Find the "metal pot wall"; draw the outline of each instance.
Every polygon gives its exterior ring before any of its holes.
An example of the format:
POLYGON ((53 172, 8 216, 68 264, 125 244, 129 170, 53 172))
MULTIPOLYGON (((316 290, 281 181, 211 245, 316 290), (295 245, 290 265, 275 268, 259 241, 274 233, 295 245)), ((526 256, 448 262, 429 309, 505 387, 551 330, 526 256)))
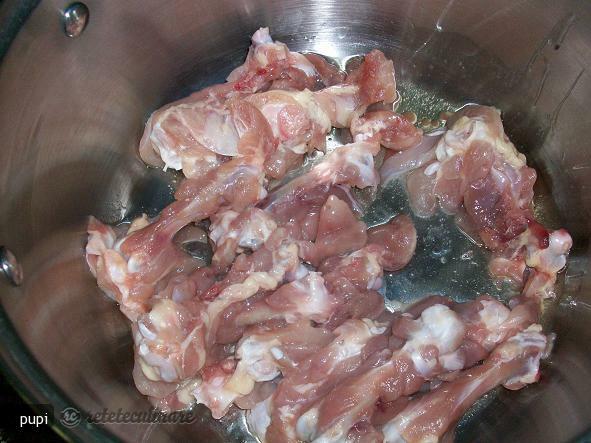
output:
MULTIPOLYGON (((33 403, 52 403, 57 413, 68 406, 87 411, 149 409, 147 401, 136 391, 131 378, 132 359, 130 329, 115 305, 99 291, 82 258, 86 217, 92 213, 107 222, 117 222, 144 211, 154 214, 171 199, 174 177, 143 166, 135 151, 147 115, 160 106, 206 84, 220 81, 244 58, 250 34, 260 26, 270 26, 274 37, 296 50, 309 50, 339 58, 379 48, 394 59, 400 81, 418 85, 423 95, 454 103, 476 102, 501 107, 507 132, 541 174, 537 203, 549 209, 546 224, 568 228, 576 241, 558 300, 549 308, 548 327, 558 335, 554 353, 544 368, 542 382, 519 392, 501 392, 480 405, 458 428, 456 438, 465 441, 568 441, 584 434, 591 425, 591 286, 588 240, 591 232, 591 146, 587 133, 591 128, 591 3, 578 1, 450 0, 280 0, 167 0, 88 0, 89 22, 78 38, 70 38, 64 33, 63 10, 69 5, 61 0, 29 1, 4 0, 0 5, 0 169, 0 244, 11 249, 24 269, 24 282, 19 288, 0 281, 0 314, 2 370, 24 396, 33 403)), ((113 424, 101 426, 84 423, 70 429, 59 425, 63 435, 88 441, 112 439, 152 441, 241 441, 242 423, 231 418, 222 423, 212 420, 204 409, 192 425, 113 424)))

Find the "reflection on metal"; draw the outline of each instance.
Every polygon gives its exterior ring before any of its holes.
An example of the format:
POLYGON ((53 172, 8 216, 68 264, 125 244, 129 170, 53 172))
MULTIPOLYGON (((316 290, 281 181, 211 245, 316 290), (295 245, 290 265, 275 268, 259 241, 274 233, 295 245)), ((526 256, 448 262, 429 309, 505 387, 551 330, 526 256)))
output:
POLYGON ((63 13, 64 31, 67 36, 73 38, 78 37, 84 30, 87 25, 89 17, 89 12, 88 8, 84 3, 76 2, 67 7, 63 13))
POLYGON ((560 113, 563 107, 566 102, 571 96, 574 90, 585 71, 582 67, 575 79, 569 87, 565 95, 560 101, 553 112, 551 116, 551 130, 554 130, 556 127, 560 113))
POLYGON ((205 265, 209 265, 212 259, 213 253, 211 246, 206 242, 201 242, 193 241, 191 242, 183 243, 181 247, 183 251, 190 255, 195 259, 203 261, 205 265))
POLYGON ((23 271, 21 266, 18 262, 14 254, 10 250, 3 246, 0 246, 0 268, 6 280, 11 284, 15 286, 21 286, 23 279, 23 271))

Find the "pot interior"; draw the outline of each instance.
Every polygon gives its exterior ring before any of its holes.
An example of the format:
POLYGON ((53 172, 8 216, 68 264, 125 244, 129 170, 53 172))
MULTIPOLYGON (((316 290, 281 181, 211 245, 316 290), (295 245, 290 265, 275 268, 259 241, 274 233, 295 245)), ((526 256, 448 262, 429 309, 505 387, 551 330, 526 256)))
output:
MULTIPOLYGON (((52 402, 57 410, 69 405, 85 411, 148 410, 149 404, 134 388, 131 373, 133 363, 132 344, 128 323, 115 305, 99 290, 83 259, 86 217, 92 213, 104 222, 119 223, 145 212, 153 216, 172 199, 172 193, 180 177, 145 167, 135 152, 145 122, 152 110, 202 87, 219 82, 244 59, 251 34, 260 26, 270 26, 273 37, 295 50, 317 52, 345 65, 350 58, 378 47, 394 60, 403 106, 431 119, 440 112, 473 102, 500 107, 507 133, 539 173, 535 202, 539 219, 551 228, 566 227, 575 241, 569 264, 558 285, 558 297, 547 307, 545 323, 558 336, 554 352, 543 368, 541 382, 518 392, 499 390, 481 400, 461 422, 455 435, 459 441, 566 441, 583 434, 591 425, 591 356, 586 345, 591 342, 591 305, 588 245, 591 209, 591 145, 585 137, 591 123, 587 106, 591 93, 591 4, 573 1, 447 0, 349 1, 263 0, 139 1, 89 0, 90 22, 78 39, 65 37, 61 21, 62 1, 50 0, 28 5, 30 12, 8 49, 0 65, 0 242, 11 249, 24 267, 25 281, 21 287, 1 286, 4 369, 25 394, 37 402, 52 402)), ((486 292, 501 296, 505 293, 482 275, 486 257, 476 256, 480 271, 474 279, 462 259, 441 264, 443 255, 432 254, 437 238, 450 238, 450 257, 466 251, 471 245, 443 218, 435 227, 419 226, 422 253, 410 269, 388 277, 388 297, 403 303, 434 291, 465 300, 486 292), (428 274, 435 260, 442 272, 428 274)), ((102 427, 89 425, 62 431, 90 439, 116 438, 132 441, 244 441, 244 422, 238 412, 216 422, 203 407, 195 423, 186 425, 113 424, 102 427)), ((394 186, 384 191, 366 214, 370 222, 406 209, 403 194, 394 186)), ((12 18, 15 1, 0 4, 0 19, 12 18)))

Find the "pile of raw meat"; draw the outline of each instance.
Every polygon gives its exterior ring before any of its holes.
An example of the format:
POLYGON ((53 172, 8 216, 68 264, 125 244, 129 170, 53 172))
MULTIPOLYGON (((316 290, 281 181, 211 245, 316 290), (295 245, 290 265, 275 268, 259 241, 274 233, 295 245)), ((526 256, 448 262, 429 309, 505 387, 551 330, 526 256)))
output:
POLYGON ((356 69, 346 74, 318 56, 290 52, 284 44, 272 41, 266 28, 255 32, 245 63, 230 74, 226 83, 207 88, 153 112, 140 144, 140 155, 147 164, 182 171, 186 178, 175 193, 175 200, 154 219, 139 217, 122 232, 92 219, 88 227, 87 261, 101 289, 114 299, 131 322, 135 347, 134 379, 138 389, 163 411, 177 410, 200 402, 218 419, 233 405, 246 410, 250 431, 264 442, 406 442, 438 440, 480 396, 500 385, 515 390, 538 380, 540 359, 548 354, 551 342, 538 323, 543 299, 552 296, 557 273, 564 267, 572 239, 565 230, 549 232, 534 220, 532 211, 533 185, 537 176, 504 133, 498 110, 470 104, 448 119, 446 129, 426 134, 392 109, 397 97, 393 63, 377 50, 370 51, 356 69), (400 312, 387 311, 380 290, 384 271, 397 271, 410 262, 418 238, 410 216, 400 214, 384 225, 367 228, 351 188, 377 187, 397 178, 405 181, 415 216, 428 217, 439 210, 456 215, 463 229, 473 233, 492 254, 490 273, 521 287, 508 306, 484 294, 464 304, 442 296, 430 296, 400 312), (207 237, 214 248, 210 266, 186 253, 179 239, 207 237), (325 153, 326 135, 334 128, 349 128, 354 142, 325 153), (299 177, 287 181, 286 174, 301 165, 313 151, 315 160, 299 177), (378 172, 373 158, 385 149, 386 158, 378 172))

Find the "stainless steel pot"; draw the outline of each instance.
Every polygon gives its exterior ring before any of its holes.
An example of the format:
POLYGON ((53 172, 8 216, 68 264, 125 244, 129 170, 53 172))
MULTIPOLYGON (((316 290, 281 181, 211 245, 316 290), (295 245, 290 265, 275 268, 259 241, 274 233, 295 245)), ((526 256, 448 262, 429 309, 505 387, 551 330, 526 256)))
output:
MULTIPOLYGON (((500 392, 464 419, 455 436, 463 441, 568 441, 583 435, 591 425, 591 283, 588 242, 591 230, 591 145, 589 141, 591 89, 591 3, 572 0, 420 0, 320 0, 167 0, 88 0, 89 23, 77 38, 66 37, 62 13, 68 4, 60 0, 30 1, 5 0, 0 5, 0 181, 0 244, 11 249, 25 271, 21 287, 0 284, 2 308, 0 315, 2 369, 29 402, 53 404, 57 412, 68 406, 87 411, 115 410, 147 410, 148 404, 133 387, 131 341, 127 324, 114 305, 97 288, 82 259, 85 216, 92 214, 113 223, 143 211, 154 213, 171 199, 172 176, 144 168, 135 151, 147 115, 159 106, 204 85, 219 81, 244 58, 249 36, 258 26, 270 26, 274 36, 296 50, 310 50, 338 58, 380 48, 395 60, 399 80, 416 85, 423 95, 454 103, 476 102, 500 106, 510 136, 534 164, 542 177, 537 203, 558 215, 545 223, 567 227, 575 241, 561 296, 551 308, 548 327, 558 334, 554 355, 546 365, 541 382, 520 392, 500 392)), ((63 435, 84 440, 177 441, 182 438, 208 442, 241 440, 241 421, 214 422, 204 410, 193 425, 114 424, 102 427, 83 423, 71 429, 59 425, 63 435)))

